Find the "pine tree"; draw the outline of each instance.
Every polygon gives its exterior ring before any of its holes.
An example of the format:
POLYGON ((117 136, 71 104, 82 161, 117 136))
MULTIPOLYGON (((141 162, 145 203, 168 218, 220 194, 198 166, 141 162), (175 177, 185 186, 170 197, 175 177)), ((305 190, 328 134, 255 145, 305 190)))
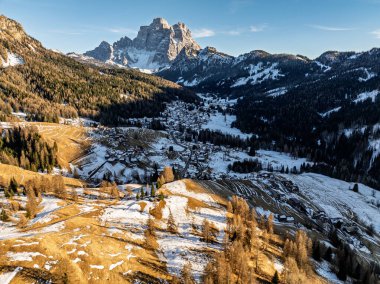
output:
POLYGON ((165 196, 164 195, 161 191, 159 194, 159 199, 160 201, 164 200, 165 196))
POLYGON ((145 193, 143 187, 141 187, 140 192, 140 199, 144 199, 145 193))
POLYGON ((355 183, 353 189, 354 192, 359 192, 359 187, 357 183, 355 183))
POLYGON ((151 197, 155 197, 156 193, 155 192, 155 187, 153 183, 152 182, 151 189, 151 197))
POLYGON ((251 145, 248 155, 253 157, 254 156, 256 155, 256 152, 254 147, 252 146, 251 145))
POLYGON ((13 176, 10 181, 9 188, 9 192, 12 196, 17 193, 18 188, 18 184, 15 178, 13 176))
POLYGON ((345 281, 346 281, 348 272, 348 257, 346 253, 345 249, 341 249, 338 253, 338 271, 337 276, 340 280, 345 281))
POLYGON ((0 216, 0 220, 4 222, 5 222, 9 220, 9 216, 8 215, 4 209, 2 209, 0 216))
POLYGON ((321 260, 320 245, 318 241, 316 241, 313 246, 312 256, 315 260, 319 261, 321 260))
POLYGON ((157 180, 157 189, 160 189, 162 186, 160 177, 158 177, 157 180))
POLYGON ((276 270, 271 282, 273 284, 278 284, 279 282, 279 276, 277 270, 276 270))
POLYGON ((331 247, 328 247, 328 248, 325 253, 323 257, 326 261, 330 262, 332 259, 332 251, 331 247))

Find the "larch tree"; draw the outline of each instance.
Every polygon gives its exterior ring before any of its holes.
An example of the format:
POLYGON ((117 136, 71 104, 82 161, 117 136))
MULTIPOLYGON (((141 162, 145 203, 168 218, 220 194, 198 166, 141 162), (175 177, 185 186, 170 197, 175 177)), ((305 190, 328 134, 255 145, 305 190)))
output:
POLYGON ((61 175, 54 175, 52 179, 52 185, 54 192, 59 198, 66 199, 66 190, 65 186, 64 179, 61 175))
POLYGON ((273 228, 273 221, 274 217, 272 213, 271 213, 268 218, 267 223, 267 230, 270 235, 272 235, 274 231, 273 228))
POLYGON ((212 242, 213 238, 211 229, 211 225, 209 221, 206 219, 204 219, 202 225, 202 239, 207 243, 208 243, 212 242))
POLYGON ((181 273, 181 283, 186 284, 194 284, 196 283, 194 278, 192 274, 192 268, 191 263, 187 262, 183 267, 181 273))
POLYGON ((175 222, 174 217, 170 209, 167 223, 167 230, 171 233, 176 234, 174 233, 178 233, 178 228, 176 223, 175 222))
POLYGON ((168 183, 173 182, 175 177, 174 176, 173 170, 172 167, 166 166, 164 169, 163 174, 162 174, 164 178, 166 183, 168 183))

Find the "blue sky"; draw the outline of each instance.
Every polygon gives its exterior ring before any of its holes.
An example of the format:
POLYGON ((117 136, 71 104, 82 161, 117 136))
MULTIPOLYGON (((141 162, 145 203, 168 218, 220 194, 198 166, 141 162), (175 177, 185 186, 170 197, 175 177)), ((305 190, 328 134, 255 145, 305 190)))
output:
POLYGON ((261 49, 274 53, 286 53, 301 54, 314 58, 326 50, 361 51, 380 46, 380 0, 191 0, 187 1, 163 0, 112 0, 0 0, 0 13, 21 22, 27 32, 40 41, 47 47, 65 52, 73 51, 82 52, 92 49, 104 40, 111 43, 125 35, 134 38, 140 25, 147 25, 156 17, 164 17, 172 24, 182 21, 193 31, 193 35, 202 47, 211 46, 229 54, 236 55, 257 49, 261 49))

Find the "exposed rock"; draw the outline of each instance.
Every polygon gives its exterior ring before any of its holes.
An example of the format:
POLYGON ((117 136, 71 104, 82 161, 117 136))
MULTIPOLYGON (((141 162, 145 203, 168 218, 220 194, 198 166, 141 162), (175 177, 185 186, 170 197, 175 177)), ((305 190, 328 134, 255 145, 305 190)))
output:
POLYGON ((173 60, 175 60, 182 50, 199 50, 200 46, 193 39, 190 31, 185 24, 179 23, 172 26, 163 18, 157 18, 148 26, 141 26, 139 31, 137 37, 132 40, 125 36, 111 46, 107 42, 102 42, 98 47, 91 51, 85 53, 86 56, 90 56, 100 61, 114 63, 130 67, 143 69, 156 70, 162 67, 168 66, 173 60))
POLYGON ((102 61, 106 61, 112 58, 112 47, 108 42, 102 41, 100 45, 93 50, 85 53, 86 56, 89 56, 102 61))

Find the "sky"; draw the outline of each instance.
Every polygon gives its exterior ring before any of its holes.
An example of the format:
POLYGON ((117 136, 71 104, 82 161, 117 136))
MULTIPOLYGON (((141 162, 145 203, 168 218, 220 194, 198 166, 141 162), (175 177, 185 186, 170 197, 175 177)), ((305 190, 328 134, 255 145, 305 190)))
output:
POLYGON ((328 50, 351 51, 363 51, 380 46, 380 0, 191 0, 187 1, 181 0, 67 0, 0 0, 0 13, 21 23, 26 31, 48 48, 59 50, 63 52, 75 52, 82 53, 97 47, 102 40, 112 43, 123 36, 135 37, 141 25, 149 25, 155 17, 163 17, 172 25, 178 22, 183 22, 190 28, 196 41, 203 47, 212 46, 228 54, 237 55, 259 49, 274 53, 282 53, 301 54, 313 59, 328 50))

